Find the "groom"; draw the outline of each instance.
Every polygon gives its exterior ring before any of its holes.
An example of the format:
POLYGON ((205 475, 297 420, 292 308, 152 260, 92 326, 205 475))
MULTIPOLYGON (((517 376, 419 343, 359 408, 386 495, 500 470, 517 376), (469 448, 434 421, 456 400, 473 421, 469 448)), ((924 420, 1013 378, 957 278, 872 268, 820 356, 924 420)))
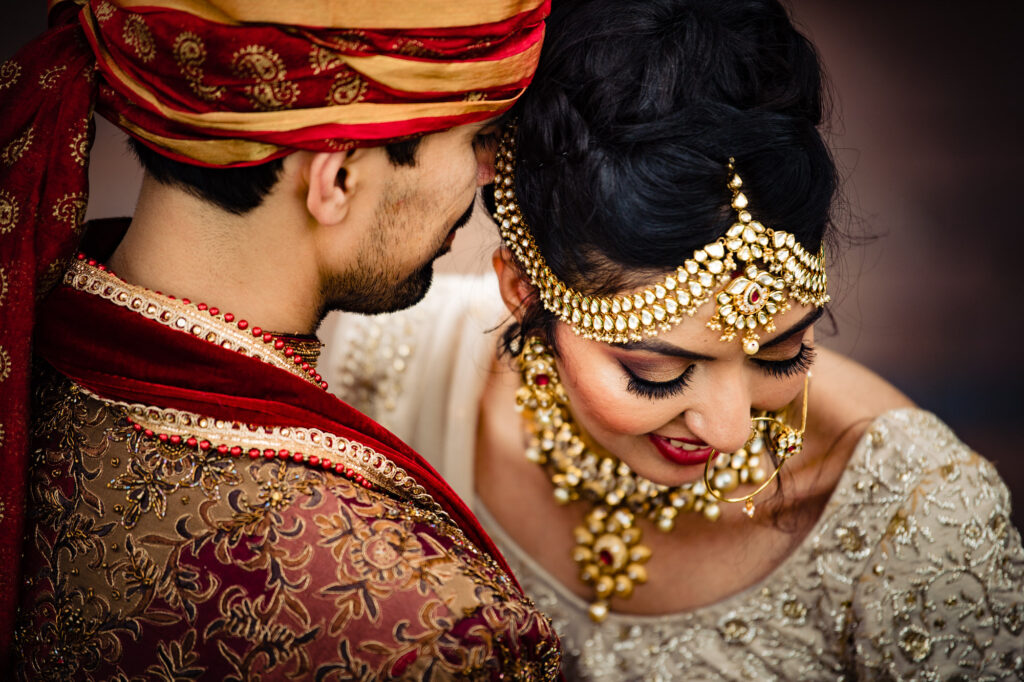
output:
POLYGON ((421 298, 430 284, 431 266, 468 218, 477 187, 491 180, 489 128, 533 77, 547 0, 476 1, 239 3, 217 0, 92 1, 51 3, 51 30, 0 68, 0 149, 0 446, 6 469, 0 485, 0 668, 11 655, 19 678, 376 679, 548 679, 557 676, 559 653, 552 627, 523 596, 500 556, 466 507, 423 460, 384 429, 327 393, 316 364, 320 344, 312 334, 327 310, 382 312, 408 306, 421 298), (93 107, 126 131, 147 173, 132 221, 101 221, 82 227, 93 107))

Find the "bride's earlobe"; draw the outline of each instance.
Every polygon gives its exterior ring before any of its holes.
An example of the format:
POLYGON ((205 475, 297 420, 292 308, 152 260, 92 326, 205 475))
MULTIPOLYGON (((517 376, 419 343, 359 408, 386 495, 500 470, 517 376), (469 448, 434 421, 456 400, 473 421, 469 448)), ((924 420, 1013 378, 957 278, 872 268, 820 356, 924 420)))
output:
POLYGON ((521 321, 523 315, 522 308, 524 303, 533 293, 532 287, 527 279, 523 277, 514 261, 512 253, 504 246, 496 248, 492 256, 492 265, 497 275, 501 296, 508 310, 516 317, 517 321, 521 321))

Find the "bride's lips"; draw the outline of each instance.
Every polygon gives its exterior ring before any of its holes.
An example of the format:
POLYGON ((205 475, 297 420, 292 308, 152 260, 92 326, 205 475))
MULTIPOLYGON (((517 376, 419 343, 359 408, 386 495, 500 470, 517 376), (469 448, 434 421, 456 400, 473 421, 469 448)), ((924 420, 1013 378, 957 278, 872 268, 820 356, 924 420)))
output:
POLYGON ((654 434, 650 434, 649 439, 662 456, 673 463, 681 465, 702 465, 712 456, 713 448, 702 441, 690 439, 672 439, 654 434))

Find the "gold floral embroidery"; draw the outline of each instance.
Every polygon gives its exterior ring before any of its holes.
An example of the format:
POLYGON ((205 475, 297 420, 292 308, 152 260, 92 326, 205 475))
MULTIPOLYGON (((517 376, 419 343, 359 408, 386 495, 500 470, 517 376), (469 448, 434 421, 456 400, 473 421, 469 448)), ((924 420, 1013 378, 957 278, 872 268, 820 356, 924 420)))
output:
POLYGON ((423 551, 421 545, 414 535, 401 525, 389 520, 377 520, 370 524, 356 528, 355 541, 349 545, 349 559, 357 570, 360 580, 369 580, 384 586, 394 585, 400 588, 405 588, 415 572, 414 564, 422 557, 423 551))
POLYGON ((219 86, 212 86, 204 83, 205 74, 203 68, 207 55, 205 44, 199 36, 190 32, 184 32, 176 38, 173 47, 175 60, 194 93, 201 98, 207 101, 214 101, 221 98, 224 94, 224 88, 219 86))
POLYGON ((38 81, 41 88, 46 89, 52 89, 57 83, 61 75, 66 71, 67 67, 66 65, 58 65, 47 70, 42 74, 41 74, 38 81))
POLYGON ((10 142, 0 153, 0 159, 6 166, 11 166, 18 161, 29 148, 33 141, 34 131, 34 127, 29 126, 24 133, 10 142))
POLYGON ((367 83, 357 74, 351 70, 336 75, 329 92, 328 99, 328 104, 343 105, 351 104, 360 101, 364 98, 367 88, 367 83))
POLYGON ((252 82, 244 87, 244 91, 253 103, 255 108, 261 110, 272 110, 285 108, 291 105, 298 97, 299 89, 296 84, 286 79, 287 72, 283 60, 277 53, 263 45, 250 45, 235 52, 232 58, 232 67, 236 76, 252 82))
POLYGON ((0 234, 4 234, 8 233, 16 226, 19 221, 20 215, 20 206, 14 196, 0 188, 0 234))
POLYGON ((102 0, 97 6, 95 10, 95 16, 100 23, 104 23, 110 19, 115 13, 115 7, 107 0, 102 0))
POLYGON ((22 69, 20 65, 12 59, 4 62, 0 67, 0 91, 12 86, 15 84, 20 76, 22 69))
POLYGON ((355 143, 350 140, 342 140, 335 138, 324 140, 325 145, 333 151, 349 151, 355 147, 355 143))
MULTIPOLYGON (((121 402, 105 400, 83 388, 81 392, 124 410, 135 423, 153 432, 195 437, 197 443, 205 440, 216 446, 244 446, 246 452, 250 449, 280 451, 301 452, 307 460, 312 456, 351 468, 373 484, 403 499, 409 499, 440 514, 445 514, 430 495, 408 474, 390 460, 366 445, 318 429, 297 427, 257 427, 234 421, 216 419, 189 412, 121 402)), ((177 447, 178 453, 175 460, 199 452, 199 445, 188 447, 183 443, 176 446, 161 443, 162 453, 172 453, 177 447)))
POLYGON ((0 305, 3 305, 5 299, 8 291, 8 281, 6 273, 4 267, 0 266, 0 305))
POLYGON ((355 52, 357 53, 366 51, 368 44, 367 35, 365 31, 355 30, 357 31, 349 31, 330 36, 327 40, 336 51, 344 53, 355 52))
POLYGON ((86 195, 82 193, 70 193, 65 195, 57 201, 53 209, 53 217, 62 222, 67 223, 77 228, 81 226, 84 220, 87 203, 86 195))
POLYGON ((932 648, 932 640, 928 633, 919 627, 915 626, 908 626, 901 631, 898 637, 899 648, 908 659, 914 663, 919 663, 926 659, 931 654, 932 648))
POLYGON ((399 38, 391 44, 391 51, 398 54, 416 57, 437 57, 441 55, 437 51, 427 48, 423 42, 417 39, 411 38, 399 38))
POLYGON ((870 553, 872 548, 867 542, 866 534, 855 523, 848 523, 837 528, 835 532, 835 536, 838 541, 839 545, 849 558, 853 559, 861 559, 865 557, 870 553))
POLYGON ((6 349, 0 346, 0 383, 7 379, 11 371, 11 363, 10 356, 6 349))
POLYGON ((85 166, 88 159, 90 149, 89 128, 89 120, 87 119, 82 124, 78 132, 77 131, 69 144, 72 158, 78 166, 85 166))
POLYGON ((142 16, 135 14, 130 14, 125 21, 122 34, 123 41, 134 50, 139 59, 144 63, 150 62, 154 57, 156 53, 155 43, 152 35, 142 16))
POLYGON ((325 71, 332 70, 345 66, 344 60, 336 53, 317 44, 313 44, 309 54, 309 62, 314 74, 319 75, 325 71))

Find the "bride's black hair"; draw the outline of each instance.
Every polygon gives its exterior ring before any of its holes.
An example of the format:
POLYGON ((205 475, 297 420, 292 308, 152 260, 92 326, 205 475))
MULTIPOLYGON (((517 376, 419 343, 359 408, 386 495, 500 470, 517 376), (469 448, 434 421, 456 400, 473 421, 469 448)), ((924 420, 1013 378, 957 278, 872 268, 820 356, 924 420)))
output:
MULTIPOLYGON (((723 235, 735 218, 727 185, 729 157, 734 157, 754 217, 765 225, 790 232, 809 250, 815 251, 829 232, 837 178, 835 164, 818 128, 826 120, 827 101, 819 59, 811 43, 794 27, 784 7, 775 0, 558 0, 555 4, 536 77, 512 114, 518 118, 516 188, 523 214, 548 265, 567 284, 586 293, 608 294, 643 286, 683 263, 695 250, 723 235)), ((508 330, 504 345, 537 332, 553 342, 553 318, 533 299, 526 304, 524 321, 508 330)))

